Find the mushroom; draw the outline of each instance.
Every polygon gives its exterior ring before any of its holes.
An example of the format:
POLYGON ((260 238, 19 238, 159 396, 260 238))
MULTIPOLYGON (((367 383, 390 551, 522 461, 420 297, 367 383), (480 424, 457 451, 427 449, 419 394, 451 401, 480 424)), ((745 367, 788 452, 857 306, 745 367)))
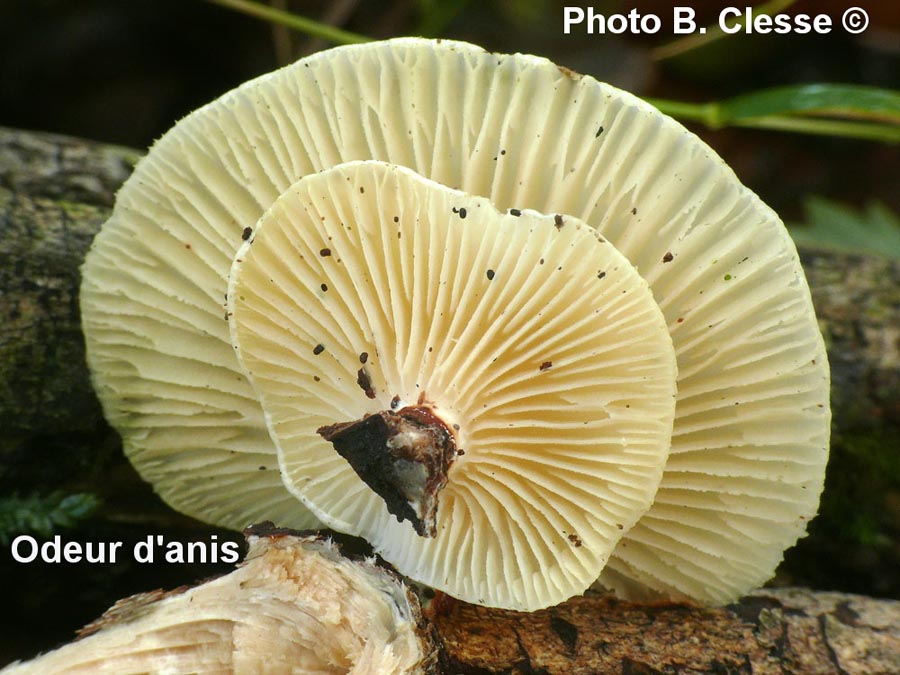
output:
POLYGON ((233 673, 318 672, 422 674, 436 672, 437 653, 430 630, 425 625, 416 596, 392 573, 369 560, 346 558, 332 540, 274 528, 266 523, 247 530, 249 550, 244 562, 234 572, 190 588, 144 593, 119 601, 100 618, 80 631, 78 640, 26 663, 13 664, 1 671, 9 675, 73 673, 233 673))
POLYGON ((557 215, 560 232, 578 220, 591 226, 628 258, 648 283, 668 325, 678 362, 678 395, 669 461, 650 511, 619 541, 599 581, 630 597, 663 595, 716 603, 731 600, 770 577, 784 550, 804 534, 822 490, 829 438, 828 365, 796 250, 779 218, 742 184, 714 152, 684 128, 633 96, 533 56, 491 54, 465 43, 407 38, 327 50, 244 85, 182 120, 157 143, 122 189, 112 216, 98 237, 84 267, 82 299, 88 355, 101 400, 136 467, 173 506, 205 520, 237 528, 264 517, 301 528, 316 520, 291 494, 299 490, 286 470, 282 485, 262 409, 233 352, 227 324, 222 318, 226 276, 236 251, 266 209, 299 178, 350 160, 379 160, 406 167, 442 185, 488 199, 498 211, 527 210, 557 215))
POLYGON ((599 575, 618 540, 650 506, 666 460, 674 411, 675 361, 667 326, 646 284, 624 258, 592 229, 574 218, 558 229, 556 216, 527 211, 500 213, 485 199, 450 189, 403 168, 379 162, 350 162, 302 179, 278 198, 237 253, 230 277, 228 311, 234 345, 264 409, 288 488, 327 526, 363 537, 404 575, 458 598, 492 606, 531 610, 558 603, 585 590, 599 575))

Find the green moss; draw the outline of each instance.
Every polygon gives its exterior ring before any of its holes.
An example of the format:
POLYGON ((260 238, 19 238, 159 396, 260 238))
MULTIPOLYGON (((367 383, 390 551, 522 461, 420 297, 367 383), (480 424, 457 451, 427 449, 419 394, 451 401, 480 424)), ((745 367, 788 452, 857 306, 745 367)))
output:
POLYGON ((793 582, 815 587, 900 598, 900 578, 896 573, 900 560, 900 510, 891 504, 900 503, 900 455, 896 447, 896 430, 886 429, 880 432, 854 435, 846 434, 834 439, 819 514, 809 528, 809 536, 788 552, 782 569, 793 582))
POLYGON ((836 443, 833 449, 819 516, 824 524, 829 524, 831 531, 846 541, 864 545, 872 545, 878 541, 889 540, 889 530, 900 529, 900 523, 892 522, 890 510, 885 509, 884 500, 886 495, 893 491, 900 491, 900 454, 896 450, 896 438, 888 438, 886 434, 875 435, 870 434, 863 436, 845 436, 836 443))

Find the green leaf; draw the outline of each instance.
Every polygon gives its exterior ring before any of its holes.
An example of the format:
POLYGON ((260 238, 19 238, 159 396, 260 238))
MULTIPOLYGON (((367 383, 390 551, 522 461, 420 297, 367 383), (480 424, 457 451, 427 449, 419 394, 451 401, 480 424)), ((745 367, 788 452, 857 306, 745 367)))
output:
POLYGON ((19 534, 34 534, 45 538, 51 536, 55 530, 73 526, 92 515, 101 504, 100 498, 90 493, 65 494, 58 491, 47 495, 33 494, 27 497, 12 496, 0 499, 0 544, 7 545, 13 537, 19 534))
POLYGON ((881 255, 900 259, 900 218, 886 206, 877 202, 870 203, 862 210, 820 197, 810 197, 804 204, 805 224, 795 224, 788 226, 796 243, 812 246, 836 248, 849 251, 881 255))
POLYGON ((647 99, 663 112, 680 119, 699 122, 712 129, 730 126, 772 129, 802 133, 900 143, 900 92, 863 86, 812 84, 763 90, 743 95, 721 102, 695 103, 657 99, 647 99))
POLYGON ((834 118, 875 120, 900 125, 900 91, 857 85, 831 84, 808 84, 773 88, 738 96, 722 103, 718 110, 724 123, 733 123, 745 119, 785 115, 823 116, 834 118))

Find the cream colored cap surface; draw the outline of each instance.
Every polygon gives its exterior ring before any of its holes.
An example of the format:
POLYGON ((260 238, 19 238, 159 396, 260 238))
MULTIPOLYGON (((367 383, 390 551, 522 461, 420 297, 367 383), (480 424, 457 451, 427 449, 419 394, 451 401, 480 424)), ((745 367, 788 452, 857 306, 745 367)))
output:
POLYGON ((376 159, 407 167, 446 186, 488 198, 501 211, 513 208, 572 215, 597 229, 639 269, 666 318, 679 362, 678 398, 671 454, 654 506, 613 553, 603 581, 628 595, 661 593, 712 602, 729 601, 767 578, 815 513, 823 483, 829 436, 828 365, 796 250, 779 218, 745 187, 715 153, 684 128, 633 96, 535 57, 496 55, 460 42, 400 39, 325 51, 253 81, 189 116, 160 140, 121 191, 112 217, 98 237, 86 264, 82 298, 89 357, 106 414, 123 435, 131 461, 171 504, 201 518, 235 527, 265 516, 300 528, 309 522, 274 470, 275 449, 266 433, 262 412, 234 357, 222 311, 226 274, 243 233, 298 178, 349 160, 376 159))
POLYGON ((553 605, 585 590, 598 576, 617 541, 651 504, 668 451, 675 396, 675 359, 665 322, 647 286, 630 264, 592 229, 573 218, 527 212, 499 213, 487 200, 446 188, 403 168, 376 162, 354 162, 302 179, 277 199, 237 255, 229 284, 229 320, 238 353, 265 409, 288 487, 328 526, 365 537, 399 572, 469 602, 527 610, 553 605), (425 538, 389 514, 382 501, 317 432, 321 426, 419 405, 453 428, 458 450, 440 494, 435 538, 425 538))

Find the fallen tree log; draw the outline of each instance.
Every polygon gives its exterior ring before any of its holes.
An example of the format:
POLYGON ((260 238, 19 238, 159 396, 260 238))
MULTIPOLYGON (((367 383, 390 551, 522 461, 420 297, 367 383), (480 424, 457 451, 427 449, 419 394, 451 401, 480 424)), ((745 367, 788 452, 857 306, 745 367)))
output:
POLYGON ((192 588, 145 593, 118 602, 98 620, 81 630, 76 641, 24 663, 15 663, 0 672, 15 675, 82 672, 211 673, 253 675, 261 673, 322 672, 397 675, 409 673, 575 675, 593 673, 632 675, 719 673, 778 674, 890 674, 900 672, 900 602, 798 589, 759 591, 724 609, 666 603, 639 604, 593 593, 529 614, 474 606, 440 595, 432 601, 424 619, 417 599, 396 576, 369 558, 348 560, 331 540, 315 535, 289 532, 267 525, 249 529, 249 554, 234 572, 192 588))
POLYGON ((767 675, 802 673, 826 675, 900 674, 900 602, 839 593, 816 592, 797 588, 758 591, 725 608, 706 608, 677 604, 635 604, 596 594, 574 599, 559 606, 529 614, 490 609, 451 601, 441 610, 433 612, 433 621, 443 646, 445 673, 577 675, 581 674, 666 675, 717 673, 767 675))
POLYGON ((10 675, 61 675, 65 673, 207 673, 211 674, 326 673, 421 675, 436 672, 437 654, 430 627, 423 621, 418 601, 397 576, 368 559, 355 560, 342 556, 338 546, 328 538, 276 529, 269 524, 247 530, 249 553, 234 572, 191 588, 146 593, 121 600, 96 621, 80 631, 78 640, 24 663, 15 663, 0 672, 10 675))
POLYGON ((110 212, 115 193, 140 156, 136 151, 58 136, 0 129, 0 296, 0 492, 23 486, 58 487, 96 473, 98 451, 110 435, 91 387, 84 356, 78 308, 79 267, 93 237, 110 212))

